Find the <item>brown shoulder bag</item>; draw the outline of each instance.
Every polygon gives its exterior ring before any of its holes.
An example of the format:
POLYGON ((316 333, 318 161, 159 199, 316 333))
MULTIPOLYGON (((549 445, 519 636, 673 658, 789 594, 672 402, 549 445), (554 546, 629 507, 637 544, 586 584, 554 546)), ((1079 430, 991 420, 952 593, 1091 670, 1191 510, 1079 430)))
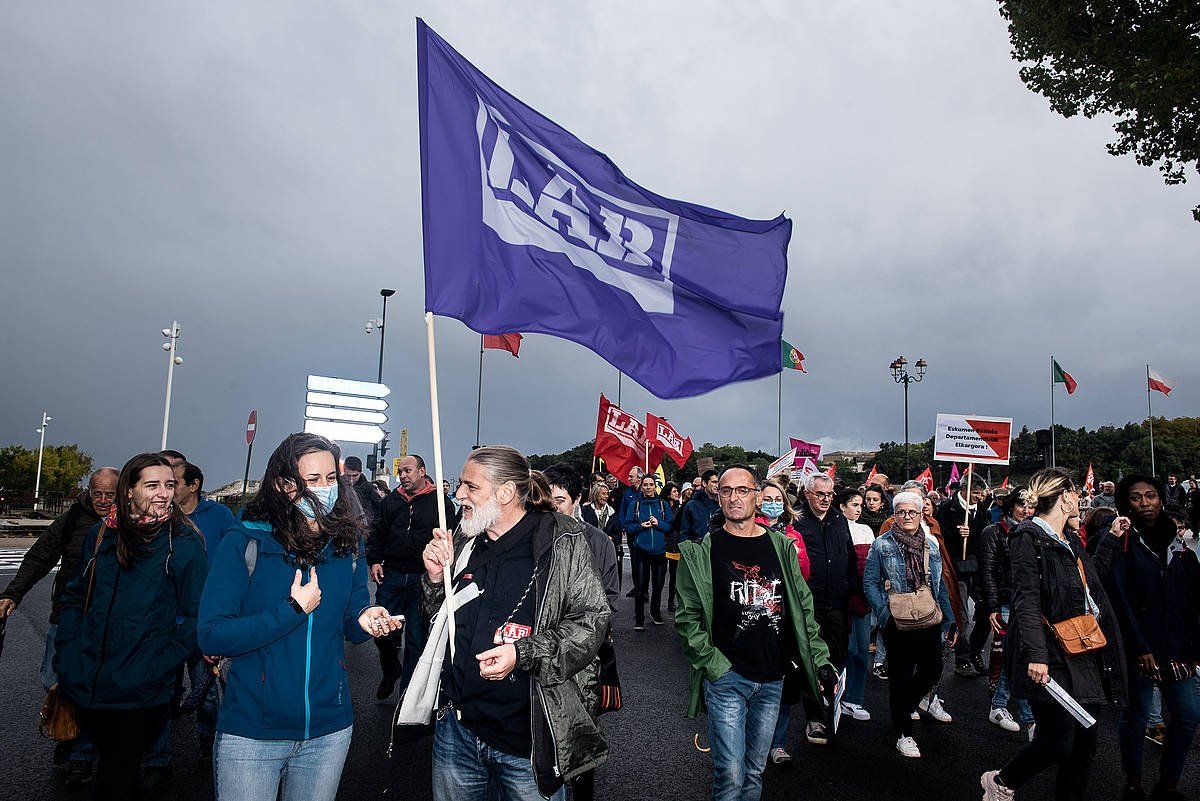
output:
MULTIPOLYGON (((1107 640, 1095 616, 1089 611, 1082 615, 1072 617, 1056 623, 1052 623, 1043 617, 1046 624, 1053 632, 1060 646, 1068 656, 1075 656, 1099 650, 1107 646, 1107 640)), ((1077 556, 1077 566, 1083 585, 1086 599, 1088 592, 1086 575, 1081 560, 1077 556)))
MULTIPOLYGON (((60 742, 75 740, 79 737, 80 732, 76 707, 71 701, 59 693, 57 683, 48 689, 40 713, 39 730, 43 735, 60 742)), ((105 525, 101 522, 91 562, 89 580, 84 602, 82 616, 86 617, 94 585, 96 566, 95 560, 104 535, 105 525)))

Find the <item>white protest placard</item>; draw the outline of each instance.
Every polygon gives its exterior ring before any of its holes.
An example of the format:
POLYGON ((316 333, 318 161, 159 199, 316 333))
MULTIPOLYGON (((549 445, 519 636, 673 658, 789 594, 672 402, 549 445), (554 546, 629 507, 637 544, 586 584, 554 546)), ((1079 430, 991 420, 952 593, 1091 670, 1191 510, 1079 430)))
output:
POLYGON ((804 457, 801 467, 792 469, 791 474, 792 480, 802 484, 809 476, 821 472, 813 458, 804 457))
POLYGON ((934 448, 934 459, 941 461, 957 461, 975 464, 1009 464, 1013 419, 986 416, 938 413, 936 420, 936 430, 934 448))
POLYGON ((789 452, 778 458, 769 465, 766 474, 768 480, 790 468, 793 464, 797 452, 797 448, 792 448, 789 452))

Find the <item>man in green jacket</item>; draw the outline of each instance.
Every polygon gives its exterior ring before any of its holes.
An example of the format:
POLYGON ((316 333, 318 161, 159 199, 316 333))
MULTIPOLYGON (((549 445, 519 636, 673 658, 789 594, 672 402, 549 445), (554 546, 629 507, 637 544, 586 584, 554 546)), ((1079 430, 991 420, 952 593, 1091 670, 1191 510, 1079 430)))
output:
POLYGON ((796 547, 788 537, 768 530, 755 523, 762 485, 752 468, 738 465, 726 469, 720 477, 717 491, 721 515, 714 517, 714 527, 701 542, 680 542, 675 627, 682 641, 682 649, 691 666, 689 716, 695 716, 706 704, 714 773, 712 797, 716 801, 757 801, 761 794, 761 778, 781 703, 785 673, 799 683, 801 693, 815 699, 836 689, 836 677, 815 621, 811 595, 800 571, 796 547))

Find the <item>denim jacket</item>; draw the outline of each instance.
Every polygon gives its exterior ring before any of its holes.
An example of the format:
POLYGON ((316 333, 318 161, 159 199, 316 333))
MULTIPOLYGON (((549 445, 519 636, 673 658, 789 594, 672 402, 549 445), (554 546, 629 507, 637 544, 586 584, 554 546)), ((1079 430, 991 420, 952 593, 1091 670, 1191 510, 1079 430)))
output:
MULTIPOLYGON (((890 530, 873 541, 869 551, 863 577, 864 592, 881 627, 885 625, 890 616, 888 593, 885 589, 885 582, 890 581, 894 592, 902 593, 913 591, 908 587, 904 561, 894 535, 890 530)), ((927 533, 925 539, 929 554, 929 586, 943 613, 942 630, 947 630, 955 622, 946 584, 942 580, 941 555, 937 541, 927 533)))

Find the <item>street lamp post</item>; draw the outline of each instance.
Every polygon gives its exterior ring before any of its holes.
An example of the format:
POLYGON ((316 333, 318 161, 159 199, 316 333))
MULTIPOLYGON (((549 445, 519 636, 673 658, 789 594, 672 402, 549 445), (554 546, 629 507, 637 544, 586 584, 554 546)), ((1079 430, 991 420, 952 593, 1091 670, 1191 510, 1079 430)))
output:
POLYGON ((35 481, 35 494, 33 507, 35 512, 39 508, 40 494, 40 480, 42 472, 45 434, 48 424, 53 418, 43 412, 41 426, 35 430, 40 436, 37 471, 35 481))
POLYGON ((166 393, 160 450, 166 450, 172 392, 174 367, 183 363, 183 358, 177 355, 178 342, 181 332, 181 328, 177 321, 173 321, 171 327, 162 329, 162 335, 167 338, 167 342, 162 343, 162 349, 168 353, 168 369, 166 387, 166 393))
POLYGON ((898 356, 890 365, 891 373, 895 382, 903 385, 904 409, 905 480, 911 479, 910 462, 909 417, 908 393, 910 384, 922 381, 926 373, 927 363, 922 357, 915 362, 916 371, 915 375, 908 372, 907 367, 908 361, 902 356, 898 356))
MULTIPOLYGON (((395 294, 395 289, 381 289, 380 294, 383 299, 382 304, 382 317, 368 320, 365 327, 366 333, 371 334, 377 329, 380 336, 377 383, 383 383, 383 374, 385 339, 386 311, 388 298, 395 294)), ((387 439, 385 434, 384 440, 373 447, 371 461, 373 479, 378 477, 380 461, 387 450, 387 439)))

